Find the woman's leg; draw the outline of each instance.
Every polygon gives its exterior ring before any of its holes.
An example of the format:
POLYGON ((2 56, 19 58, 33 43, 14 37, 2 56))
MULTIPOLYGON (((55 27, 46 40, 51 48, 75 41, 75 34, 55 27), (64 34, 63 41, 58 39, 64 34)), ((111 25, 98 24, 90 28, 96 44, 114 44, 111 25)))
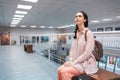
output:
POLYGON ((77 69, 72 66, 68 66, 70 67, 64 67, 61 72, 61 79, 58 80, 72 80, 72 77, 83 73, 80 73, 77 69))
POLYGON ((65 67, 64 63, 63 65, 61 65, 58 69, 58 80, 62 80, 61 77, 61 73, 62 71, 65 67))

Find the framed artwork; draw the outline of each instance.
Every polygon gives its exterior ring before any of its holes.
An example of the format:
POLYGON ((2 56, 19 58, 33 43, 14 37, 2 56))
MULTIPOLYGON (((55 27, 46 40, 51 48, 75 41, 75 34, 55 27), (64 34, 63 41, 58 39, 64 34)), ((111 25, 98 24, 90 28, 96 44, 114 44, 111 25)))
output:
POLYGON ((36 37, 34 36, 32 36, 32 43, 35 43, 36 41, 36 37))
POLYGON ((49 42, 49 37, 47 36, 41 36, 41 43, 48 42, 49 42))
POLYGON ((116 32, 117 31, 120 31, 120 27, 115 27, 116 32))
POLYGON ((57 37, 58 43, 62 43, 65 44, 66 43, 67 35, 58 35, 57 37))
POLYGON ((113 31, 113 27, 107 27, 106 26, 105 31, 113 31))
POLYGON ((99 62, 98 66, 103 69, 105 69, 107 62, 107 55, 103 55, 103 56, 99 62))
POLYGON ((97 28, 98 33, 99 32, 104 31, 104 29, 102 28, 97 28))
POLYGON ((116 58, 115 56, 108 56, 107 61, 107 65, 106 70, 113 72, 115 66, 116 58))

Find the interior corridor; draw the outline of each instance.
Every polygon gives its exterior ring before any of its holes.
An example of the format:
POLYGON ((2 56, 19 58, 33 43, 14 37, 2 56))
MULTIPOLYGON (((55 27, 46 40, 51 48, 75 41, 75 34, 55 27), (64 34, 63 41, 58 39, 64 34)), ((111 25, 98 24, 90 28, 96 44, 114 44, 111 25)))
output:
POLYGON ((0 80, 57 80, 57 70, 58 66, 53 63, 50 62, 46 59, 37 54, 33 53, 28 53, 24 52, 24 50, 23 46, 0 46, 0 80))

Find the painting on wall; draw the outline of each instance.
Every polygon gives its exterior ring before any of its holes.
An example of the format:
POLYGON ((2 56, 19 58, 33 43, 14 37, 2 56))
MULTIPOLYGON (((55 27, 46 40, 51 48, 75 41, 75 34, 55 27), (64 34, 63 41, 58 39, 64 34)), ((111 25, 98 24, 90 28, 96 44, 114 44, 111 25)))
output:
POLYGON ((111 27, 107 27, 106 26, 105 31, 112 31, 114 29, 111 27))
POLYGON ((49 42, 49 37, 47 36, 41 36, 41 43, 49 42))
POLYGON ((97 31, 100 32, 104 31, 104 29, 102 28, 97 28, 97 31))
POLYGON ((32 36, 32 43, 35 43, 36 41, 36 37, 34 36, 32 36))
POLYGON ((67 39, 67 35, 57 35, 57 38, 58 44, 65 44, 67 39))
POLYGON ((115 27, 115 31, 120 31, 120 27, 115 27))
POLYGON ((10 45, 10 35, 8 34, 1 34, 1 45, 10 45))

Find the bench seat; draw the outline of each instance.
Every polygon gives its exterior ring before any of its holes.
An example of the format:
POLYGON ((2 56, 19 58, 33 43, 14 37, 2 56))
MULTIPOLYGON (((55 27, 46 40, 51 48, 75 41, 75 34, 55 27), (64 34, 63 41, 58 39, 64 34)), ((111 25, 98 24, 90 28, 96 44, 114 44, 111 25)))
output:
POLYGON ((99 69, 98 72, 92 75, 83 74, 78 76, 75 76, 71 79, 74 80, 120 80, 120 75, 114 73, 101 69, 99 69))

